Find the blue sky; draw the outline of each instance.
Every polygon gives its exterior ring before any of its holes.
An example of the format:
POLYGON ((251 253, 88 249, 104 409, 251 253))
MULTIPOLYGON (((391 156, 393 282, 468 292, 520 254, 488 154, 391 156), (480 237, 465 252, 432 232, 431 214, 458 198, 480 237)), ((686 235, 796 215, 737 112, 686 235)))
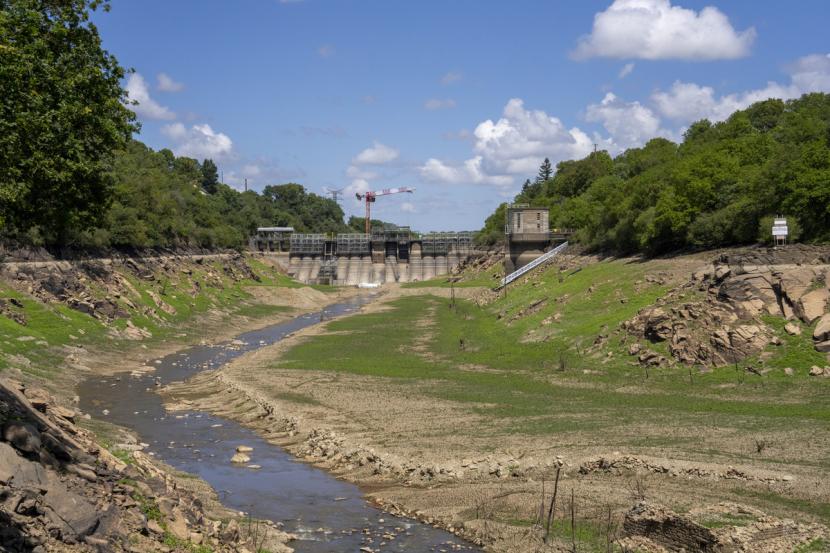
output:
POLYGON ((516 1, 291 0, 201 1, 114 1, 110 12, 95 15, 106 48, 135 73, 126 83, 143 127, 139 139, 156 149, 167 147, 182 155, 216 160, 227 183, 240 188, 246 176, 252 189, 293 180, 322 195, 325 188, 345 188, 348 196, 341 202, 347 213, 362 214, 353 192, 407 184, 417 192, 379 199, 373 213, 382 218, 422 230, 476 230, 497 204, 513 196, 546 156, 555 162, 585 155, 596 144, 614 154, 659 135, 678 140, 687 124, 699 118, 722 119, 733 111, 765 97, 795 97, 807 91, 830 91, 830 46, 826 40, 830 2, 807 0, 786 4, 776 1, 699 2, 694 0, 516 1))

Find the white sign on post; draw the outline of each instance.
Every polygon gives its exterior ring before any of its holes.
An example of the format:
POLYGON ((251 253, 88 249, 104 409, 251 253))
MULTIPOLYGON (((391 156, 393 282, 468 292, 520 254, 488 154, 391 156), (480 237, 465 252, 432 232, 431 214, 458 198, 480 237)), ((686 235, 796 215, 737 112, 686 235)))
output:
POLYGON ((772 235, 777 242, 781 241, 781 242, 785 241, 788 236, 788 229, 787 220, 784 218, 775 218, 773 223, 772 230, 772 235))

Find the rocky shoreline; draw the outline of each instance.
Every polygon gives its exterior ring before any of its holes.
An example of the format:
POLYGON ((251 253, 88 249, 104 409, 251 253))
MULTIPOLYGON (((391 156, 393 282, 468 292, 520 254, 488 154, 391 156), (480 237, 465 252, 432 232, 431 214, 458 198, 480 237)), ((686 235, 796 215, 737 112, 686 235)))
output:
POLYGON ((265 548, 276 553, 292 551, 286 544, 293 538, 270 523, 258 523, 256 536, 238 514, 222 507, 208 488, 174 472, 138 450, 118 457, 98 445, 94 435, 76 424, 81 414, 58 404, 47 391, 7 379, 0 379, 0 418, 3 422, 0 442, 0 552, 88 551, 171 552, 181 545, 205 546, 216 552, 246 552, 265 548))

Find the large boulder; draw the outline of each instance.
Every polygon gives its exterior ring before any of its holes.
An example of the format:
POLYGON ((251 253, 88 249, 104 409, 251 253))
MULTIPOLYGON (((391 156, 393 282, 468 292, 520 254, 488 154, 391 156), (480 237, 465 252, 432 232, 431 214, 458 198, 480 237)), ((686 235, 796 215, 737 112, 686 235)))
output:
POLYGON ((830 339, 830 313, 823 315, 819 320, 813 332, 813 339, 820 342, 830 339))
POLYGON ((769 337, 763 327, 753 324, 740 325, 733 329, 727 327, 714 331, 710 337, 710 342, 722 359, 728 362, 734 362, 763 350, 769 342, 769 337))
POLYGON ((802 331, 801 332, 801 328, 798 324, 791 322, 785 323, 784 329, 788 334, 793 336, 800 335, 802 331))
POLYGON ((795 313, 801 320, 807 324, 811 324, 824 315, 827 303, 830 293, 826 288, 822 287, 808 292, 801 296, 794 306, 795 313))
POLYGON ((12 485, 17 488, 31 488, 42 490, 46 488, 47 484, 47 477, 45 469, 41 464, 29 460, 21 456, 8 444, 4 443, 0 443, 0 485, 12 485))
POLYGON ((237 464, 242 464, 250 462, 250 458, 247 454, 238 452, 231 457, 231 462, 237 464))
POLYGON ((188 522, 184 514, 178 508, 174 508, 172 515, 168 520, 168 529, 175 537, 181 540, 188 540, 190 533, 188 522))
POLYGON ((815 343, 815 349, 820 352, 825 353, 830 353, 830 340, 826 340, 824 341, 815 343))
POLYGON ((54 399, 45 389, 39 388, 28 387, 24 389, 23 393, 25 397, 35 409, 45 413, 48 406, 55 403, 54 399))
POLYGON ((75 493, 70 491, 54 476, 50 475, 49 482, 45 494, 42 499, 45 512, 53 528, 57 529, 60 533, 62 541, 68 542, 79 541, 84 537, 92 534, 99 525, 100 519, 96 508, 84 498, 75 493))
POLYGON ((2 435, 4 441, 8 442, 19 451, 28 454, 38 454, 42 445, 40 433, 33 424, 24 422, 11 421, 4 425, 2 435))
POLYGON ((644 321, 644 333, 645 337, 654 342, 660 341, 664 341, 672 337, 673 327, 671 317, 661 307, 656 307, 645 311, 640 315, 644 321))

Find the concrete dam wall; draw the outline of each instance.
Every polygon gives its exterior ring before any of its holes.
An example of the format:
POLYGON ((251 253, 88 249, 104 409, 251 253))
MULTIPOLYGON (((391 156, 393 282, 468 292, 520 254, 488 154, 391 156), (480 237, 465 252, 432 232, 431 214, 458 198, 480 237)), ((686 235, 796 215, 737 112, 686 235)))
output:
MULTIPOLYGON (((353 286, 368 283, 409 282, 426 280, 448 274, 467 257, 456 254, 416 257, 403 261, 388 255, 383 262, 374 262, 371 255, 352 255, 340 256, 332 263, 334 270, 329 283, 334 285, 353 286)), ((321 255, 290 255, 287 260, 287 272, 297 280, 304 283, 321 283, 321 270, 327 261, 321 255)))
POLYGON ((387 226, 374 228, 371 234, 352 233, 322 234, 283 233, 282 227, 258 229, 258 234, 250 239, 253 250, 276 254, 279 263, 298 281, 310 284, 326 284, 347 286, 420 281, 442 276, 450 273, 474 253, 472 232, 437 232, 422 234, 412 233, 408 227, 387 226))

